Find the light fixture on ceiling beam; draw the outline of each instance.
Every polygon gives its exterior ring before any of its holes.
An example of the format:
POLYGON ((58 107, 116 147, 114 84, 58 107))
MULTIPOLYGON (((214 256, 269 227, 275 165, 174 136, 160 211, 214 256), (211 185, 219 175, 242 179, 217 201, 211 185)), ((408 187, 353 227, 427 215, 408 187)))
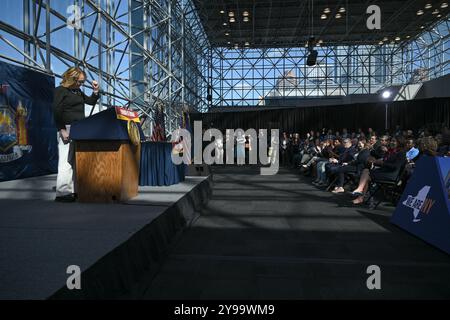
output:
POLYGON ((385 42, 387 42, 389 40, 388 37, 384 37, 383 40, 385 42))
POLYGON ((443 15, 439 14, 438 13, 437 18, 441 18, 442 16, 443 15))
POLYGON ((327 15, 326 14, 322 14, 320 18, 323 20, 327 19, 327 15))
POLYGON ((224 21, 223 26, 227 26, 227 23, 225 22, 224 21))
POLYGON ((433 10, 432 14, 434 15, 438 15, 439 14, 439 10, 438 9, 434 9, 436 10, 433 10))
POLYGON ((385 43, 383 41, 379 41, 378 43, 379 45, 383 45, 385 43))
POLYGON ((224 14, 226 12, 224 10, 220 10, 220 14, 224 14))
POLYGON ((422 25, 420 28, 421 29, 425 29, 425 26, 422 25))
POLYGON ((395 39, 395 41, 400 41, 401 39, 401 38, 397 36, 395 39))
POLYGON ((443 9, 448 7, 448 3, 447 2, 443 2, 440 7, 443 9))
POLYGON ((425 9, 431 9, 432 8, 432 4, 430 3, 428 3, 425 5, 425 9))
POLYGON ((241 14, 245 17, 248 17, 249 16, 249 12, 247 11, 243 11, 243 14, 241 14))
POLYGON ((229 32, 227 32, 226 31, 225 36, 229 36, 229 32))
POLYGON ((418 10, 416 14, 419 16, 423 15, 424 13, 424 11, 422 10, 418 10))
POLYGON ((336 19, 338 19, 342 18, 342 15, 339 13, 338 12, 335 16, 336 19))
POLYGON ((234 23, 235 22, 235 18, 233 17, 232 16, 229 20, 230 23, 234 23))
POLYGON ((234 17, 235 16, 233 11, 230 11, 228 14, 229 17, 234 17))
POLYGON ((243 19, 244 22, 249 22, 249 17, 248 16, 244 16, 243 19))
POLYGON ((331 12, 331 11, 329 7, 325 8, 323 12, 326 14, 332 13, 331 12))
POLYGON ((345 7, 341 7, 339 10, 340 13, 345 13, 346 11, 345 7))
POLYGON ((250 44, 247 40, 244 45, 248 47, 250 44))

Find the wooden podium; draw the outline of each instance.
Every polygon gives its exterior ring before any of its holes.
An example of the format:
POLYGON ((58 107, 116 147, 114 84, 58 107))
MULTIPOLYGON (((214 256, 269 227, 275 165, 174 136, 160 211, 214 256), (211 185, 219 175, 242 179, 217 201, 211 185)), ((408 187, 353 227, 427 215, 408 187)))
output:
POLYGON ((75 184, 79 202, 98 202, 105 203, 126 201, 138 195, 140 151, 140 144, 134 145, 128 136, 127 121, 118 119, 114 107, 72 124, 70 132, 71 139, 75 141, 75 171, 76 177, 75 184))

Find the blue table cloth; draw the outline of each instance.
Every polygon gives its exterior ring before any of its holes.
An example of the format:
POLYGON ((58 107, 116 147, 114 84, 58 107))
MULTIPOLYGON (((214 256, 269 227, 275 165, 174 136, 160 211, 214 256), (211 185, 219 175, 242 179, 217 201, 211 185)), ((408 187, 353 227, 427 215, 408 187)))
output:
POLYGON ((139 182, 139 186, 166 186, 180 183, 180 182, 185 180, 185 164, 176 165, 171 161, 172 144, 163 142, 143 142, 141 146, 140 173, 139 182))

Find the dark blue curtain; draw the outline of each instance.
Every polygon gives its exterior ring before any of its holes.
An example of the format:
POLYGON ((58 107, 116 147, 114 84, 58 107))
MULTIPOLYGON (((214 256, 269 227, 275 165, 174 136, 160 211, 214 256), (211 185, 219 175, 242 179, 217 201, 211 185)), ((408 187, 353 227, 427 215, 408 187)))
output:
POLYGON ((140 170, 139 185, 144 186, 166 186, 176 184, 184 180, 185 176, 185 164, 175 165, 172 161, 171 156, 172 148, 172 144, 163 142, 145 142, 141 144, 141 149, 140 170))

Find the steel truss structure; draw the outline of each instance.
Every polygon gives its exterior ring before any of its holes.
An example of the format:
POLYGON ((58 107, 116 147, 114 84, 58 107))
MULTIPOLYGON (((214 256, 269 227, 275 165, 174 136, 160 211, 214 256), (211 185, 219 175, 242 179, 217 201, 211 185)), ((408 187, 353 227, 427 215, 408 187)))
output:
POLYGON ((0 14, 0 41, 1 45, 0 58, 18 64, 59 77, 68 67, 76 65, 83 67, 87 73, 87 83, 97 78, 104 93, 99 104, 99 109, 112 106, 124 106, 138 111, 145 120, 144 127, 146 134, 150 135, 152 120, 156 104, 163 105, 166 116, 166 130, 169 132, 178 127, 182 109, 205 111, 207 107, 206 98, 207 93, 208 55, 210 45, 191 0, 8 0, 1 3, 5 10, 0 14))
POLYGON ((200 15, 194 0, 2 0, 0 19, 0 58, 24 66, 59 77, 69 66, 80 65, 87 71, 88 81, 98 79, 104 93, 98 109, 110 106, 126 106, 139 111, 145 122, 146 133, 150 136, 153 115, 156 105, 163 105, 166 115, 166 129, 169 133, 178 126, 182 108, 188 107, 204 113, 212 106, 252 106, 268 104, 273 99, 337 96, 375 93, 382 88, 391 85, 425 81, 450 73, 449 15, 428 26, 418 35, 403 41, 385 42, 381 45, 359 43, 340 45, 323 43, 319 50, 318 66, 306 67, 307 49, 302 47, 272 47, 234 48, 212 45, 203 27, 209 16, 200 15))
POLYGON ((221 47, 213 48, 211 77, 213 92, 213 106, 252 106, 268 104, 274 98, 278 100, 297 98, 334 96, 342 96, 356 94, 372 94, 387 86, 408 84, 414 82, 421 82, 439 77, 450 73, 450 18, 448 16, 425 30, 415 38, 401 43, 394 42, 381 45, 363 45, 329 46, 323 45, 317 49, 319 53, 318 64, 312 68, 305 65, 308 53, 307 48, 235 48, 221 47))

